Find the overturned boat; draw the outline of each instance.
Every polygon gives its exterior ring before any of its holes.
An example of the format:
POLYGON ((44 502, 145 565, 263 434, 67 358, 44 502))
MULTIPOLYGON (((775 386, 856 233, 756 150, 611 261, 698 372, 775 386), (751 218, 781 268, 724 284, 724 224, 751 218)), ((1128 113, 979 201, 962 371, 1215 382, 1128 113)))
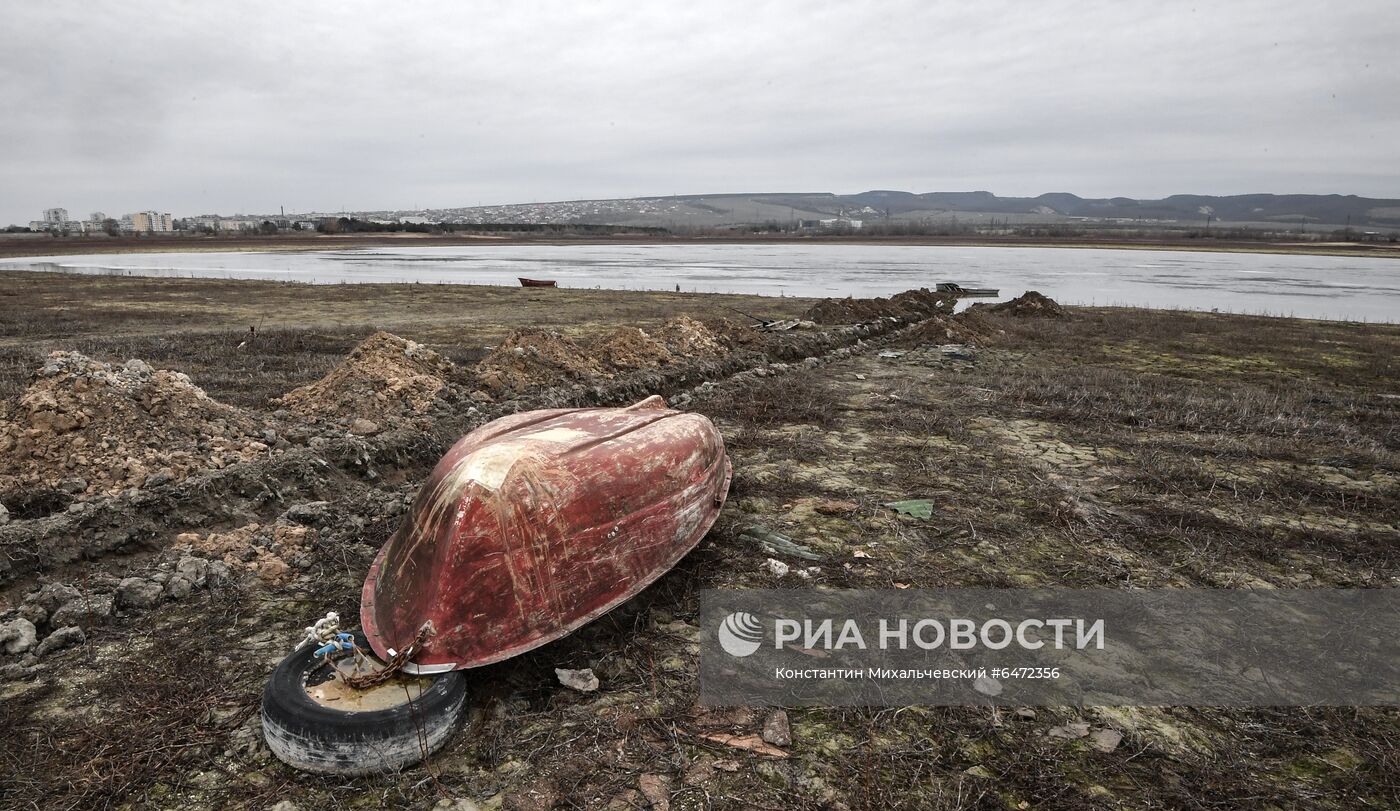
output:
POLYGON ((561 637, 624 602, 671 568, 700 541, 720 513, 731 474, 722 438, 707 417, 671 410, 655 395, 630 407, 531 411, 497 420, 465 436, 442 458, 419 493, 405 521, 380 552, 367 577, 362 594, 361 623, 373 652, 386 659, 416 643, 408 673, 434 673, 476 667, 507 659, 561 637))
POLYGON ((261 730, 272 752, 282 761, 302 770, 345 775, 395 771, 419 761, 450 741, 466 711, 466 682, 460 670, 498 662, 558 639, 628 600, 667 571, 700 542, 717 517, 728 492, 731 470, 721 435, 707 418, 669 408, 657 395, 626 408, 557 409, 522 413, 493 421, 460 439, 435 467, 404 520, 374 561, 363 587, 360 635, 343 631, 334 612, 307 628, 305 641, 276 667, 264 689, 261 730))

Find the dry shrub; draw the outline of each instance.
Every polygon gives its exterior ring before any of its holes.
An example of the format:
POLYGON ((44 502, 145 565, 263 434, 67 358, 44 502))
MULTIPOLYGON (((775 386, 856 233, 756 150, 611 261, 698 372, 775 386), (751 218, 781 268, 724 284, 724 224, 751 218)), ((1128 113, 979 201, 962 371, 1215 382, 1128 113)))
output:
POLYGON ((837 398, 821 377, 811 372, 797 372, 780 376, 764 378, 743 388, 728 386, 716 390, 697 408, 710 416, 725 419, 744 427, 770 428, 788 424, 810 424, 825 428, 831 427, 836 419, 838 408, 837 398))

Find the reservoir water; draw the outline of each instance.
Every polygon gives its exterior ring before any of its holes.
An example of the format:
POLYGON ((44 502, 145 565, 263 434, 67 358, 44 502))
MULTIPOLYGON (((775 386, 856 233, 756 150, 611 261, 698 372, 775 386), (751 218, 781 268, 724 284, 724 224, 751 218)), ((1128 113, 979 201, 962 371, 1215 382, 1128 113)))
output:
POLYGON ((315 283, 443 283, 517 285, 517 277, 555 279, 561 287, 744 293, 797 296, 873 296, 951 280, 970 287, 999 287, 1005 299, 1033 288, 1064 303, 1187 309, 1361 321, 1400 322, 1400 260, 1370 257, 1104 249, 885 245, 695 244, 485 245, 430 247, 377 247, 348 250, 268 252, 131 253, 0 260, 0 268, 141 276, 276 280, 315 283))

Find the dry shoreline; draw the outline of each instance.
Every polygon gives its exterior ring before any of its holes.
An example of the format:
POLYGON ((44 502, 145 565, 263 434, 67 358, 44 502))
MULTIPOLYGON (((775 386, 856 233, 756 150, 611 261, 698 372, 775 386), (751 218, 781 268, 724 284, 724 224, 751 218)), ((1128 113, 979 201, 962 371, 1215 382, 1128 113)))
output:
POLYGON ((380 234, 237 237, 64 238, 40 237, 0 239, 0 258, 118 253, 201 252, 270 252, 330 250, 392 246, 445 247, 480 245, 620 245, 632 244, 889 245, 967 247, 1017 247, 1262 253, 1400 258, 1400 244, 1362 242, 1358 243, 1263 242, 1204 239, 1146 239, 1003 237, 907 237, 731 235, 717 237, 628 235, 563 237, 516 234, 404 234, 390 235, 380 234))
MULTIPOLYGON (((429 807, 463 797, 487 809, 646 807, 642 786, 664 786, 673 808, 980 808, 1255 807, 1341 809, 1400 805, 1400 711, 1395 708, 1037 708, 1009 713, 962 707, 788 709, 781 756, 761 756, 705 736, 755 736, 776 716, 773 708, 696 705, 697 593, 708 588, 1202 587, 1207 588, 1400 588, 1400 326, 1146 310, 1070 308, 1067 318, 976 316, 950 326, 934 318, 906 329, 827 327, 773 336, 746 328, 722 304, 800 316, 812 301, 685 294, 399 285, 312 285, 0 272, 0 308, 28 317, 0 322, 0 401, 11 408, 22 391, 67 396, 55 376, 37 375, 51 350, 75 350, 117 368, 131 358, 187 373, 221 407, 200 425, 254 423, 255 458, 94 498, 60 489, 0 494, 17 518, 0 529, 0 543, 30 568, 0 589, 0 612, 43 607, 84 629, 80 640, 32 661, 1 656, 0 708, 0 797, 45 807, 264 808, 286 799, 302 808, 429 807), (469 675, 470 720, 443 752, 402 774, 340 780, 294 772, 271 757, 258 730, 259 693, 272 665, 327 608, 354 617, 365 570, 443 445, 488 417, 530 407, 629 402, 654 392, 717 421, 735 466, 730 499, 715 529, 680 565, 628 604, 561 641, 469 675), (424 344, 447 362, 441 397, 357 434, 349 418, 374 405, 355 388, 340 388, 351 352, 378 327, 424 344), (569 350, 642 324, 653 335, 681 315, 711 323, 725 347, 602 370, 569 350), (526 344, 542 349, 519 396, 476 396, 511 329, 545 325, 560 335, 526 344), (779 531, 821 556, 808 580, 773 573, 749 526, 779 531), (580 694, 559 685, 553 668, 594 668, 601 689, 580 694), (881 505, 910 496, 934 500, 930 519, 897 515, 881 505), (319 412, 308 417, 273 399, 310 384, 319 412), (547 359, 588 367, 583 377, 560 377, 547 359), (939 345, 972 339, 977 345, 946 353, 939 345)), ((118 447, 151 447, 125 422, 118 447)), ((206 438, 184 433, 190 454, 206 438)))

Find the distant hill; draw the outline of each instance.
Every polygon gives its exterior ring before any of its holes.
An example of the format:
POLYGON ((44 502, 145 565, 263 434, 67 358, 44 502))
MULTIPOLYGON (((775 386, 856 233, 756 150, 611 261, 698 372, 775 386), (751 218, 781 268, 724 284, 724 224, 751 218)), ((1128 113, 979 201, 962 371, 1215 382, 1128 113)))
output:
POLYGON ((1014 224, 1041 222, 1057 223, 1081 221, 1132 222, 1189 225, 1203 223, 1209 215, 1212 224, 1227 225, 1344 227, 1392 231, 1400 227, 1400 199, 1365 198, 1352 195, 1174 195, 1162 199, 1084 198, 1068 193, 1049 193, 1034 197, 1002 197, 986 191, 913 193, 885 189, 846 195, 827 193, 776 193, 697 195, 600 200, 585 200, 437 209, 415 213, 448 222, 540 222, 662 226, 731 226, 838 217, 889 222, 939 222, 956 220, 974 223, 996 220, 1014 224))

